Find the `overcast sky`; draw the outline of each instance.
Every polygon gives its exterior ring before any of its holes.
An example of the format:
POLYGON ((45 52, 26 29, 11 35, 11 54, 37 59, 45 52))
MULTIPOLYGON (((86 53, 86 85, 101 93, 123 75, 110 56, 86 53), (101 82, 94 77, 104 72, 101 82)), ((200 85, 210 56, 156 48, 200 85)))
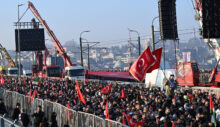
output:
MULTIPOLYGON (((112 45, 116 44, 125 43, 128 38, 128 28, 136 30, 140 33, 143 42, 145 38, 149 37, 151 33, 151 25, 152 19, 158 15, 158 0, 31 0, 42 17, 47 22, 49 26, 54 32, 58 39, 63 43, 70 40, 74 40, 78 42, 81 31, 88 30, 92 32, 83 34, 83 38, 85 38, 89 41, 98 41, 104 44, 112 45)), ((17 21, 17 5, 22 3, 25 5, 20 8, 20 15, 27 9, 28 4, 27 0, 2 0, 0 6, 0 14, 1 18, 0 29, 0 43, 8 49, 15 49, 14 34, 14 28, 13 23, 17 21)), ((191 0, 177 0, 177 8, 178 30, 187 29, 199 28, 199 24, 194 18, 195 12, 192 5, 191 0)), ((29 10, 26 14, 22 19, 22 21, 30 21, 34 16, 29 10)), ((180 40, 184 41, 193 36, 192 34, 189 34, 185 36, 180 35, 180 40)), ((155 20, 155 27, 158 28, 159 20, 155 20)), ((191 32, 193 31, 179 31, 179 33, 191 32)), ((133 33, 131 37, 135 38, 135 33, 133 33)), ((46 41, 47 44, 52 42, 46 41)))

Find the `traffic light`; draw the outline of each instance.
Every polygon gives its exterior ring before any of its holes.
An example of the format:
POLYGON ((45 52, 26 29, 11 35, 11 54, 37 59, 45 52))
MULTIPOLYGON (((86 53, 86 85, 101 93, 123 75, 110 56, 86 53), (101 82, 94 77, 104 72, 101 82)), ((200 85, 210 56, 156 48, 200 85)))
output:
POLYGON ((220 38, 220 1, 218 0, 202 0, 202 22, 203 26, 202 24, 203 30, 203 38, 220 38))
POLYGON ((159 0, 158 3, 159 14, 160 30, 161 40, 176 40, 178 37, 177 25, 176 14, 176 0, 159 0))

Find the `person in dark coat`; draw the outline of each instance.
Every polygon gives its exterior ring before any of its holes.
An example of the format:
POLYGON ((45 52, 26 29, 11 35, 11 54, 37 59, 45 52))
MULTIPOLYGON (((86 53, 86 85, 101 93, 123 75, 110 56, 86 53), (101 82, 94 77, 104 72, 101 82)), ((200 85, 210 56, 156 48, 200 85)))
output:
POLYGON ((36 111, 35 109, 35 113, 31 116, 34 117, 34 127, 39 127, 39 126, 42 121, 44 117, 44 112, 42 112, 42 108, 43 107, 39 106, 38 106, 36 111))
POLYGON ((3 115, 6 113, 7 113, 7 112, 4 102, 3 103, 2 99, 0 99, 0 114, 3 115))
POLYGON ((39 126, 40 127, 49 127, 49 124, 47 118, 44 117, 42 121, 39 126))
POLYGON ((13 120, 18 119, 19 119, 19 114, 21 113, 20 110, 20 103, 18 103, 17 102, 16 107, 14 110, 12 117, 13 120))
POLYGON ((51 115, 51 127, 58 127, 56 117, 57 116, 56 112, 53 112, 51 115))
POLYGON ((19 115, 21 115, 21 119, 23 126, 24 127, 28 127, 28 126, 30 122, 30 120, 27 114, 28 113, 23 112, 23 110, 21 110, 21 114, 19 115))

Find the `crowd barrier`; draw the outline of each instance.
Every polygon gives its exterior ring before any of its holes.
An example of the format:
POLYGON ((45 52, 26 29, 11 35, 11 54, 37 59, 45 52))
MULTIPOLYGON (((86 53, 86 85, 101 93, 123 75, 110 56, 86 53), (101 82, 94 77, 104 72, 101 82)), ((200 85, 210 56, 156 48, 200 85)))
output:
POLYGON ((20 125, 15 124, 12 120, 5 118, 2 116, 0 116, 0 126, 3 127, 18 127, 22 126, 20 125))
POLYGON ((56 112, 57 116, 56 118, 59 127, 63 127, 66 123, 67 124, 71 127, 129 127, 127 126, 122 124, 122 123, 102 118, 88 113, 77 111, 75 111, 64 106, 58 103, 52 102, 47 100, 43 100, 38 98, 34 99, 32 103, 28 103, 28 96, 11 91, 10 91, 0 88, 0 98, 2 98, 4 102, 9 115, 10 116, 12 116, 13 110, 16 106, 16 103, 20 103, 21 107, 22 108, 24 112, 28 114, 32 122, 32 126, 34 121, 32 115, 38 106, 41 105, 46 118, 47 118, 49 123, 51 120, 51 116, 52 112, 56 112))

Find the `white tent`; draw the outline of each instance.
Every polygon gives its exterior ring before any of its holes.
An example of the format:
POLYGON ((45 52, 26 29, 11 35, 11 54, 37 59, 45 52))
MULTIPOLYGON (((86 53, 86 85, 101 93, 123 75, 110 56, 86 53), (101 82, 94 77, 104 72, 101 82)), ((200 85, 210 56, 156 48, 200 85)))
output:
POLYGON ((151 87, 159 87, 163 89, 163 83, 164 79, 169 79, 170 75, 173 74, 174 74, 174 75, 176 79, 176 70, 174 69, 166 69, 165 71, 160 69, 157 69, 155 70, 151 73, 147 73, 145 77, 145 83, 146 87, 149 87, 149 83, 151 83, 151 87))

